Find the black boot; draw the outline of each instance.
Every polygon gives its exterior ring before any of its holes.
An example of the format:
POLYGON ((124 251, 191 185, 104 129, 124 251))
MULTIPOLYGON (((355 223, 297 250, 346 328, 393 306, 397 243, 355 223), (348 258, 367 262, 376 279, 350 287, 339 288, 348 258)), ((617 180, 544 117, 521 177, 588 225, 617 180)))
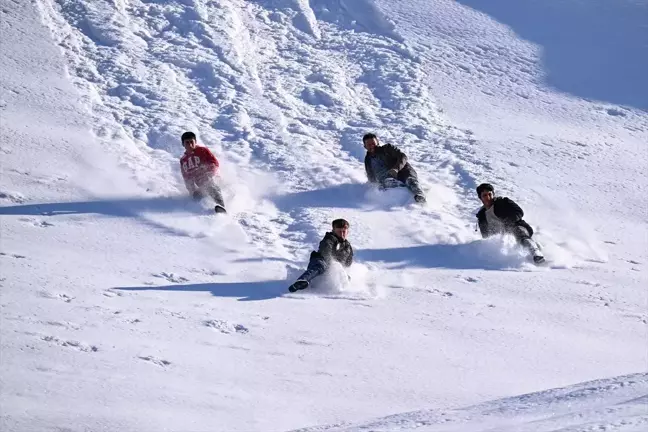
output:
POLYGON ((305 289, 309 286, 309 282, 307 280, 303 279, 299 279, 289 287, 289 291, 292 292, 296 292, 296 291, 305 289))

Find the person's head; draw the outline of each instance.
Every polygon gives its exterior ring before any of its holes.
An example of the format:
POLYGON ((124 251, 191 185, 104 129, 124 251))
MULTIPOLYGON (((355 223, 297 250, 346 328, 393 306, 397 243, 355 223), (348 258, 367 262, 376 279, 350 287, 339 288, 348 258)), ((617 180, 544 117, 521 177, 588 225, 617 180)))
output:
POLYGON ((337 219, 332 222, 332 225, 333 231, 336 235, 344 240, 346 240, 348 234, 349 226, 349 222, 344 219, 337 219))
POLYGON ((186 132, 182 134, 181 138, 182 144, 186 151, 190 151, 195 149, 197 142, 195 133, 191 132, 186 132))
POLYGON ((363 136, 363 143, 364 147, 369 153, 373 153, 378 145, 379 141, 376 135, 372 133, 368 133, 363 136))
POLYGON ((491 184, 487 183, 481 183, 476 189, 477 194, 479 198, 485 207, 489 208, 493 205, 493 201, 495 196, 494 188, 491 184))

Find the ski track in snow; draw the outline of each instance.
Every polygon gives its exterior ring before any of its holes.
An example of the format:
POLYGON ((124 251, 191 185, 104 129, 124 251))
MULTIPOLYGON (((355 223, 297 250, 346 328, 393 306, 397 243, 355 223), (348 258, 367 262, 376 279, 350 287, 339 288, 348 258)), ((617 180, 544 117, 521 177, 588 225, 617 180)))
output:
POLYGON ((3 369, 1 426, 6 429, 213 430, 215 421, 226 430, 287 430, 310 424, 303 431, 417 430, 433 432, 454 431, 644 430, 647 375, 625 375, 645 365, 645 270, 645 221, 636 219, 645 206, 644 141, 648 121, 643 113, 626 107, 568 98, 541 86, 538 50, 457 2, 386 2, 379 0, 113 0, 40 0, 3 4, 3 34, 9 37, 1 97, 3 174, 0 190, 3 241, 0 250, 3 369), (551 262, 540 268, 529 263, 509 238, 476 239, 474 187, 485 179, 520 199, 551 262), (380 192, 365 185, 361 136, 368 131, 403 148, 418 174, 430 202, 418 207, 405 189, 380 192), (187 200, 179 173, 180 133, 190 129, 219 157, 228 215, 215 216, 209 204, 187 200), (303 292, 287 294, 287 286, 303 269, 310 253, 335 217, 348 218, 357 263, 345 272, 338 266, 303 292), (617 192, 625 205, 600 207, 600 197, 590 183, 606 194, 617 192), (502 130, 500 112, 520 111, 502 130), (607 215, 620 230, 599 224, 607 215), (563 387, 602 376, 618 377, 563 387), (468 119, 455 117, 458 105, 468 119))

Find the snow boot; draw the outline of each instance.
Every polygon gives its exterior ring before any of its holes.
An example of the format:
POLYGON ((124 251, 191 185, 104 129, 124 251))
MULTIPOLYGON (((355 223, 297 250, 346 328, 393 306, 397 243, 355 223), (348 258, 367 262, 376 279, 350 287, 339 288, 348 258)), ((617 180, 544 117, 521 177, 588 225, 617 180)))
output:
POLYGON ((418 194, 414 196, 414 200, 418 203, 425 203, 426 201, 426 200, 425 196, 421 194, 418 194))
POLYGON ((532 255, 534 263, 539 264, 544 263, 545 259, 540 249, 535 242, 535 241, 529 238, 527 238, 522 241, 523 246, 529 251, 529 253, 532 255))
POLYGON ((218 213, 227 213, 225 208, 224 207, 220 205, 216 205, 214 208, 215 212, 218 213))
POLYGON ((289 287, 289 291, 292 292, 296 292, 296 291, 305 289, 309 286, 309 282, 307 280, 303 279, 299 279, 289 287))

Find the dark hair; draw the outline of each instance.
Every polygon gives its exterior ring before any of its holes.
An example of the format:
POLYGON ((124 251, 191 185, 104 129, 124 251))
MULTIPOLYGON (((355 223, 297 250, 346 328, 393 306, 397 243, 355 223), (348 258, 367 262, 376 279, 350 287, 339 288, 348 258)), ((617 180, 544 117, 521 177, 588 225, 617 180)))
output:
POLYGON ((362 139, 363 143, 367 140, 375 138, 376 140, 377 138, 377 136, 373 133, 368 133, 364 135, 362 139))
POLYGON ((487 183, 483 183, 478 186, 477 186, 476 190, 478 197, 481 197, 482 192, 487 191, 493 192, 494 194, 494 188, 491 184, 487 183))
POLYGON ((341 218, 333 220, 332 225, 333 228, 340 228, 349 227, 349 222, 344 219, 341 218))
POLYGON ((195 133, 191 132, 188 131, 188 132, 183 133, 181 137, 181 141, 183 144, 185 140, 194 139, 195 141, 196 137, 195 133))

